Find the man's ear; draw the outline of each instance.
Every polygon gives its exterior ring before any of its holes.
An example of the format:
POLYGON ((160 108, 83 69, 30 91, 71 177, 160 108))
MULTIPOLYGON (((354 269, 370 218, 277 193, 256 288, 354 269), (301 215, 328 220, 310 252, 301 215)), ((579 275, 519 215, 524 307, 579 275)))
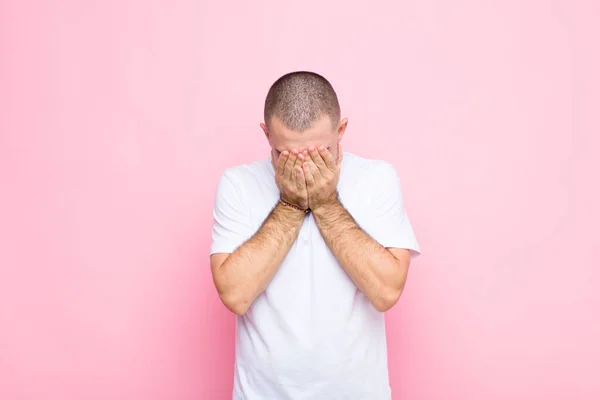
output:
POLYGON ((270 139, 269 132, 268 133, 268 128, 265 123, 260 123, 260 126, 268 140, 270 139))
POLYGON ((341 142, 346 130, 348 124, 348 120, 347 118, 343 118, 338 125, 337 132, 338 139, 338 143, 341 142))

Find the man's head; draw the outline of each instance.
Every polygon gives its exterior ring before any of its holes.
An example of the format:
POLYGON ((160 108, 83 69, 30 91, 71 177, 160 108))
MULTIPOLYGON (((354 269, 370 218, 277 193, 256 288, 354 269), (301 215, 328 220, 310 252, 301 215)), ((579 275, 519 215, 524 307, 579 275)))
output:
POLYGON ((338 144, 341 140, 347 125, 347 119, 340 120, 340 108, 336 93, 331 85, 324 77, 312 72, 299 71, 286 74, 277 80, 271 87, 266 97, 264 113, 264 122, 261 126, 272 148, 272 157, 275 162, 282 151, 296 149, 300 151, 307 149, 311 146, 324 146, 330 149, 334 157, 338 158, 338 144))

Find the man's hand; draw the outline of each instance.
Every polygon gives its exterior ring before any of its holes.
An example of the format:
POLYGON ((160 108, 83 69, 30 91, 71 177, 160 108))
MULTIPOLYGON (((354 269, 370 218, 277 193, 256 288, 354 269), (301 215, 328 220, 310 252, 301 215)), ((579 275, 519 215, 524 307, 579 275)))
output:
POLYGON ((292 204, 304 210, 309 207, 307 186, 302 167, 306 157, 301 153, 295 149, 290 152, 284 150, 278 158, 275 170, 276 170, 275 176, 276 184, 280 191, 281 197, 284 201, 292 204))
POLYGON ((308 192, 308 204, 313 212, 323 205, 337 202, 337 185, 339 178, 342 159, 342 151, 341 146, 338 147, 339 151, 338 161, 334 160, 332 153, 323 146, 318 147, 320 148, 310 147, 307 153, 307 161, 303 163, 303 170, 308 192))

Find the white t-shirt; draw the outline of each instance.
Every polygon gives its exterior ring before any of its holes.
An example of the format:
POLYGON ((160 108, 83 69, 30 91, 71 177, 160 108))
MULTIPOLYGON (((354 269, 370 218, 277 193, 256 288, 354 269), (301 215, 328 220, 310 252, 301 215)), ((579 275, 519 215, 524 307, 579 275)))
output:
MULTIPOLYGON (((312 215, 308 214, 304 221, 297 239, 267 288, 254 302, 244 316, 237 317, 236 332, 236 355, 233 400, 391 400, 391 390, 389 385, 384 314, 377 311, 357 288, 325 244, 312 215)), ((393 166, 387 162, 366 159, 346 152, 342 162, 338 191, 341 202, 362 229, 383 246, 410 249, 413 255, 419 254, 420 249, 404 209, 399 179, 393 166)), ((231 253, 255 234, 278 201, 279 193, 275 183, 271 158, 228 169, 224 172, 218 185, 214 213, 211 253, 231 253)))

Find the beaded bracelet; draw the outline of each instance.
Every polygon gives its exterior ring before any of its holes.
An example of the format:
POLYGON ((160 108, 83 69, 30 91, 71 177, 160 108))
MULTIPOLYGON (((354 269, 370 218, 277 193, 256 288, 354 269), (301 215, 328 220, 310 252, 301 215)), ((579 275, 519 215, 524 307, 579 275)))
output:
POLYGON ((279 201, 279 203, 287 207, 289 207, 299 211, 301 211, 305 214, 307 214, 311 211, 310 210, 309 208, 305 209, 303 209, 299 207, 280 198, 279 201))

